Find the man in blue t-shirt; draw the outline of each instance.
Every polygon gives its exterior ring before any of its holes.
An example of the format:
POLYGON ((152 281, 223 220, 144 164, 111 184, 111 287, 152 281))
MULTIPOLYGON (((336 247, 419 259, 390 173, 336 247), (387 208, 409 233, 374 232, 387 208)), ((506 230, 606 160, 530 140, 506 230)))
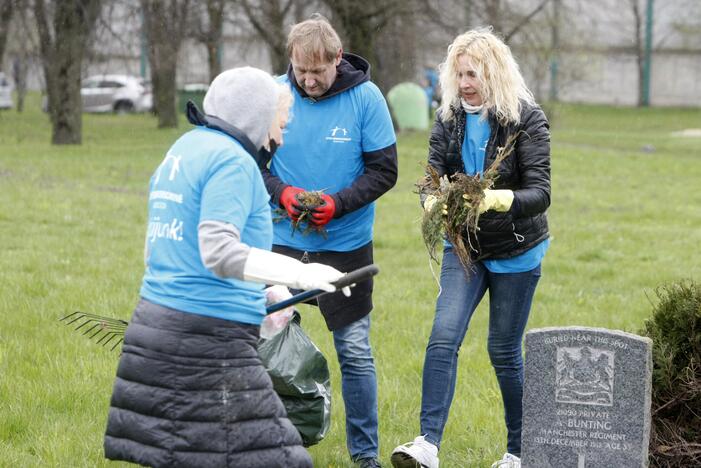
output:
MULTIPOLYGON (((260 162, 273 208, 283 208, 290 217, 274 225, 272 250, 304 261, 325 263, 343 271, 349 271, 373 263, 372 243, 375 201, 395 184, 397 177, 396 139, 386 101, 378 88, 370 80, 368 62, 361 57, 343 52, 339 37, 325 18, 316 15, 310 19, 294 26, 288 37, 287 49, 291 64, 286 75, 278 79, 290 86, 295 98, 285 136, 285 145, 271 158, 263 158, 260 162), (291 222, 300 216, 300 206, 295 195, 306 191, 323 191, 323 205, 315 209, 307 221, 313 229, 306 234, 294 231, 291 222)), ((377 388, 374 364, 369 341, 370 313, 372 309, 372 279, 358 284, 350 298, 336 293, 318 297, 318 305, 333 336, 342 375, 342 391, 346 412, 347 445, 352 459, 361 467, 376 467, 378 453, 377 388)))

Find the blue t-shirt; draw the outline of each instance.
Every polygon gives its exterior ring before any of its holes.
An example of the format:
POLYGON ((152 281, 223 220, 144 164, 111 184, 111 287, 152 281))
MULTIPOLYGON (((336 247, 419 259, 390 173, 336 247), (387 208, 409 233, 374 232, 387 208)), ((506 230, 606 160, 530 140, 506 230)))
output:
POLYGON ((491 132, 489 122, 485 119, 480 118, 480 114, 467 113, 465 135, 462 148, 462 156, 465 173, 469 175, 473 175, 484 171, 484 165, 486 148, 491 132))
POLYGON ((250 324, 260 324, 265 314, 265 299, 262 284, 219 278, 203 265, 198 244, 198 225, 201 221, 210 220, 233 224, 241 234, 241 242, 253 247, 270 250, 272 243, 272 225, 268 194, 261 175, 254 160, 236 140, 221 132, 203 127, 198 127, 181 136, 168 151, 164 159, 151 178, 149 197, 148 227, 146 237, 147 263, 140 295, 154 303, 182 311, 250 324))
MULTIPOLYGON (((365 82, 336 95, 317 102, 301 97, 294 86, 290 86, 295 98, 284 137, 284 143, 275 154, 270 165, 271 172, 285 183, 310 191, 322 190, 325 194, 333 194, 350 186, 364 171, 363 152, 371 152, 385 148, 395 143, 396 139, 389 111, 385 100, 377 86, 370 82, 365 82)), ((352 251, 372 241, 375 203, 370 204, 325 224, 326 237, 316 231, 304 235, 298 231, 293 233, 290 220, 286 218, 274 224, 274 244, 307 251, 352 251)), ((279 81, 289 84, 288 76, 282 76, 279 81)))
MULTIPOLYGON (((472 175, 484 172, 484 165, 486 148, 491 132, 488 120, 480 118, 480 114, 468 113, 466 121, 465 136, 462 148, 462 156, 466 175, 472 175)), ((541 263, 551 240, 546 239, 527 251, 517 256, 505 259, 487 259, 481 261, 489 271, 495 273, 516 273, 529 271, 537 267, 541 263)))

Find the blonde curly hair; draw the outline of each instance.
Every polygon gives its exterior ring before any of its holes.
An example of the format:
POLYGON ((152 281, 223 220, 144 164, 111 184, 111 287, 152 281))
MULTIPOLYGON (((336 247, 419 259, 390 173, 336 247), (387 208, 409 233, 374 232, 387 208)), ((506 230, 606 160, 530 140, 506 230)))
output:
POLYGON ((460 34, 448 48, 446 61, 439 65, 440 83, 444 95, 440 108, 442 120, 446 122, 455 118, 454 109, 460 108, 459 84, 457 76, 458 58, 465 55, 474 69, 480 88, 480 93, 484 106, 484 111, 493 110, 500 124, 519 123, 521 101, 535 106, 535 100, 532 93, 526 85, 519 68, 508 46, 492 32, 490 28, 480 28, 460 34))

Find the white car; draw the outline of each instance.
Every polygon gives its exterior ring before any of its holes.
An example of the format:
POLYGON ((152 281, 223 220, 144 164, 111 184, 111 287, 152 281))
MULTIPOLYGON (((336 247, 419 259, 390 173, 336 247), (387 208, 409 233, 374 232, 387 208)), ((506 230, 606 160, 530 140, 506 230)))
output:
POLYGON ((12 92, 12 87, 10 83, 6 77, 4 73, 0 72, 0 109, 9 109, 13 107, 12 92))
POLYGON ((152 107, 152 94, 149 85, 141 78, 128 75, 95 75, 82 80, 81 95, 84 112, 110 112, 121 113, 150 111, 152 107))

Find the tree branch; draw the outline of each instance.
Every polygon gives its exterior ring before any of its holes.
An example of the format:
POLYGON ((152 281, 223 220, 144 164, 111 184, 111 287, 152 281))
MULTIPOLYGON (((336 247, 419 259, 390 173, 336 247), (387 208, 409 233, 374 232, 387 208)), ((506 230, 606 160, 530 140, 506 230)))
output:
POLYGON ((504 38, 504 42, 508 43, 513 36, 526 24, 537 14, 542 10, 549 1, 550 0, 542 0, 540 4, 533 10, 519 21, 504 38))

